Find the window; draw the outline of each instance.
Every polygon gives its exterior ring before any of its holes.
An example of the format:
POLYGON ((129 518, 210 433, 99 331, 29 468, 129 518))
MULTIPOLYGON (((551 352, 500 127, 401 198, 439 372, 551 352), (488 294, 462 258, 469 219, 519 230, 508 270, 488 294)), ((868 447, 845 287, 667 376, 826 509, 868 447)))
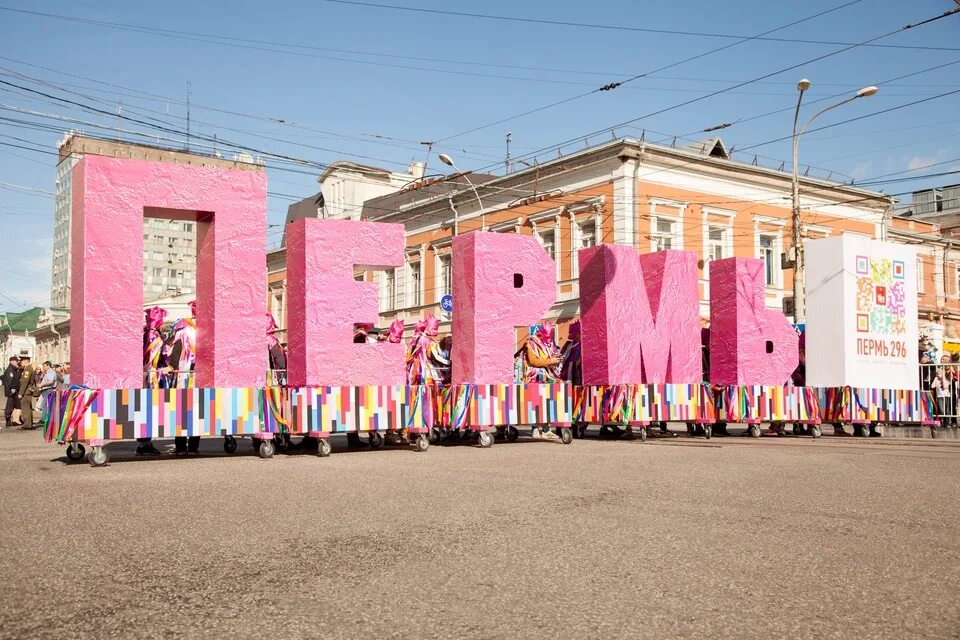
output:
POLYGON ((439 255, 441 289, 439 297, 446 294, 452 293, 452 273, 451 254, 445 254, 440 256, 439 255))
POLYGON ((538 233, 538 239, 545 250, 552 259, 556 261, 556 235, 554 230, 549 230, 538 233))
POLYGON ((571 257, 573 277, 579 277, 579 260, 578 256, 579 250, 596 246, 596 222, 592 219, 578 224, 575 227, 576 234, 575 243, 571 257))
POLYGON ((725 258, 725 247, 726 243, 727 229, 723 227, 711 226, 708 230, 708 234, 705 260, 708 262, 725 258))
POLYGON ((358 282, 363 282, 364 280, 364 273, 362 272, 355 272, 354 275, 354 280, 358 282))
POLYGON ((179 240, 175 237, 169 237, 168 240, 168 245, 172 247, 177 245, 178 244, 177 240, 179 240))
POLYGON ((764 261, 765 275, 765 284, 768 286, 777 286, 779 271, 777 261, 776 236, 762 233, 759 237, 759 257, 764 261))
POLYGON ((152 270, 152 275, 155 277, 161 277, 162 275, 162 268, 158 267, 154 267, 152 270))
POLYGON ((654 223, 654 231, 652 235, 652 248, 653 252, 673 249, 676 225, 676 220, 657 217, 654 223))
POLYGON ((156 244, 162 244, 164 238, 160 235, 155 235, 151 238, 153 238, 153 242, 156 244))
POLYGON ((151 257, 154 260, 162 260, 164 256, 163 255, 162 253, 158 252, 152 252, 151 257))
POLYGON ((184 231, 191 232, 192 232, 194 227, 193 223, 185 223, 183 226, 184 231))
POLYGON ((382 311, 388 311, 394 308, 394 304, 396 299, 396 269, 392 269, 384 272, 384 286, 382 304, 382 311))
POLYGON ((172 278, 176 278, 177 276, 177 270, 175 269, 169 269, 168 272, 168 277, 172 278))
POLYGON ((410 262, 409 264, 408 301, 408 306, 415 307, 421 305, 421 265, 419 261, 417 262, 410 262))

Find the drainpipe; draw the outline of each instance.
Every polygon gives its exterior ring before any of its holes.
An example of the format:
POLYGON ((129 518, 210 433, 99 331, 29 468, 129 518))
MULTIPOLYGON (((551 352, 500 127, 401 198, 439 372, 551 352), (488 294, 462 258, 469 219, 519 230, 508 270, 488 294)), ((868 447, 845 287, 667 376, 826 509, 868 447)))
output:
POLYGON ((454 221, 453 234, 454 236, 458 235, 458 230, 459 214, 457 210, 454 205, 452 196, 448 196, 448 201, 449 207, 454 215, 454 221))

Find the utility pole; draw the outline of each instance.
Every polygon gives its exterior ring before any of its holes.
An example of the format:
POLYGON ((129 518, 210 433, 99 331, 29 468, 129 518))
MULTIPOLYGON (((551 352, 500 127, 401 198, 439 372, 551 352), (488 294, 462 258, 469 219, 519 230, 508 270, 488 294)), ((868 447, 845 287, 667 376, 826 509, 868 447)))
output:
POLYGON ((186 85, 187 90, 186 95, 186 151, 190 152, 190 137, 191 133, 190 129, 191 123, 190 103, 191 85, 187 80, 186 85))
POLYGON ((505 171, 508 175, 511 171, 511 165, 510 146, 512 139, 512 132, 507 132, 505 137, 506 143, 505 171))

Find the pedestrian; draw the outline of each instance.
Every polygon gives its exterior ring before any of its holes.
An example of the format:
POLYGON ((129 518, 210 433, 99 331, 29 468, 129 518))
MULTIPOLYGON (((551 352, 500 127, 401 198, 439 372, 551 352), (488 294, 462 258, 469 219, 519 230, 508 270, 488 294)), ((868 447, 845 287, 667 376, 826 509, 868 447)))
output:
POLYGON ((71 384, 70 363, 68 362, 63 365, 63 379, 62 381, 64 388, 69 388, 71 384))
POLYGON ((46 416, 48 399, 55 390, 57 386, 57 373, 52 363, 48 360, 42 364, 41 374, 41 379, 38 388, 40 391, 40 400, 41 420, 45 422, 46 416))
POLYGON ((30 356, 23 356, 20 358, 21 372, 21 378, 18 393, 18 399, 20 404, 21 414, 21 429, 34 429, 33 415, 34 409, 33 404, 36 398, 39 394, 36 377, 36 368, 32 365, 30 356))
POLYGON ((9 363, 2 376, 2 384, 5 403, 4 417, 6 426, 14 426, 21 424, 14 414, 19 412, 19 406, 18 397, 21 374, 19 363, 19 359, 16 355, 9 358, 9 363))
POLYGON ((940 367, 937 372, 932 385, 933 390, 936 396, 938 408, 939 416, 941 420, 941 426, 947 426, 949 418, 950 383, 947 378, 945 368, 940 367))

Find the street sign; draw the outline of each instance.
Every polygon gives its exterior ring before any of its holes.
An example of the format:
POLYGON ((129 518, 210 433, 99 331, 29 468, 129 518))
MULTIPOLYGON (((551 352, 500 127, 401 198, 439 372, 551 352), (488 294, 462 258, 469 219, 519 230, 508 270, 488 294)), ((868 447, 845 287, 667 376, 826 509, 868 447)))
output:
POLYGON ((451 294, 446 294, 442 296, 440 303, 441 310, 448 314, 452 313, 453 305, 453 298, 451 294))

